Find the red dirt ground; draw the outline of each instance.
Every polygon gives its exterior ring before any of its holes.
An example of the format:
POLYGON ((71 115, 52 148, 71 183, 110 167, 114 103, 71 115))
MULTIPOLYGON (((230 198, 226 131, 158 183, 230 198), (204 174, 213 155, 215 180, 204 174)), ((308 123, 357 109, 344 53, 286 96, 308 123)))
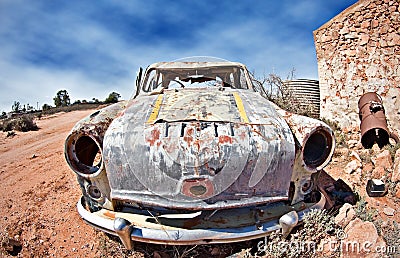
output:
POLYGON ((0 177, 1 187, 0 210, 0 228, 3 238, 8 237, 17 241, 22 247, 15 247, 15 252, 24 257, 35 256, 73 257, 94 256, 94 251, 98 249, 99 242, 96 238, 97 232, 82 221, 76 211, 76 203, 80 195, 80 190, 73 173, 65 161, 63 148, 66 137, 75 123, 93 111, 88 110, 65 113, 61 113, 36 121, 40 130, 26 133, 17 132, 16 136, 7 138, 4 132, 0 138, 0 177))

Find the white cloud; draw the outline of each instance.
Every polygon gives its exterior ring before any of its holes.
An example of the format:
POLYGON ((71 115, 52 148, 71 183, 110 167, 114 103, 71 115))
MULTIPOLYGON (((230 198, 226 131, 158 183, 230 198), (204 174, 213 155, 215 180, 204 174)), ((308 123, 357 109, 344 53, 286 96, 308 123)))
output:
MULTIPOLYGON (((285 77, 294 66, 298 77, 317 78, 317 68, 313 41, 311 24, 322 23, 319 10, 325 10, 325 2, 310 0, 274 2, 255 1, 251 6, 246 2, 180 2, 167 3, 156 1, 124 1, 120 0, 95 4, 83 1, 55 2, 40 2, 8 1, 2 0, 0 6, 0 110, 9 111, 14 100, 37 106, 35 102, 53 104, 52 99, 59 89, 67 89, 72 99, 105 99, 111 91, 119 92, 125 99, 130 97, 134 90, 136 70, 141 66, 146 66, 154 62, 174 60, 185 56, 208 55, 245 63, 259 75, 274 72, 285 77), (172 33, 165 35, 164 29, 172 33)), ((345 7, 351 4, 341 3, 345 7)))
POLYGON ((133 92, 134 86, 134 78, 123 78, 114 85, 104 85, 89 78, 84 73, 77 71, 63 71, 51 69, 36 68, 31 66, 14 66, 0 62, 0 68, 3 73, 8 75, 0 79, 0 85, 2 85, 2 91, 8 97, 0 99, 0 110, 10 110, 14 101, 18 101, 22 104, 29 104, 35 106, 39 101, 39 107, 46 103, 47 104, 54 105, 53 98, 59 90, 63 89, 67 90, 72 100, 83 99, 90 100, 94 97, 103 100, 107 97, 110 92, 115 91, 119 92, 124 98, 129 98, 133 92))

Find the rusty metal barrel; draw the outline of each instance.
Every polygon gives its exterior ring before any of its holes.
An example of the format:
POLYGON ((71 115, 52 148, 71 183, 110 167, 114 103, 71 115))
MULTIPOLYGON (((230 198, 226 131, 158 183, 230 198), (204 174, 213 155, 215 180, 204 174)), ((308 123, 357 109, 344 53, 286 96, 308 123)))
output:
POLYGON ((383 106, 382 99, 377 93, 373 92, 368 92, 361 96, 358 103, 359 111, 359 115, 361 122, 360 126, 361 132, 361 142, 364 148, 371 148, 376 142, 380 148, 390 143, 389 142, 389 133, 386 120, 385 111, 383 106))

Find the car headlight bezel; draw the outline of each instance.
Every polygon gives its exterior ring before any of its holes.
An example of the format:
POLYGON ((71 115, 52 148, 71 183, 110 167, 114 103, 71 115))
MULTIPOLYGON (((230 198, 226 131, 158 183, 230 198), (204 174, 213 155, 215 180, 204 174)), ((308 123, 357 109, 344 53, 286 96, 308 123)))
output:
POLYGON ((68 136, 66 140, 65 149, 65 155, 67 162, 73 171, 77 174, 85 178, 89 178, 98 176, 103 169, 104 165, 102 154, 102 147, 100 142, 95 136, 81 132, 77 132, 68 136))

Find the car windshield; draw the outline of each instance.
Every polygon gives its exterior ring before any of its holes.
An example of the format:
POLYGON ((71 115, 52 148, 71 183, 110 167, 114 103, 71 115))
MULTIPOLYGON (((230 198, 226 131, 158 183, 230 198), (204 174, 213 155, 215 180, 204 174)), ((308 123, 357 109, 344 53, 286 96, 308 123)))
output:
POLYGON ((143 86, 143 92, 150 92, 165 89, 194 88, 205 88, 216 87, 220 88, 227 87, 238 89, 248 89, 250 88, 246 79, 246 75, 244 70, 242 67, 233 65, 218 65, 214 66, 210 65, 203 65, 188 67, 191 64, 185 63, 179 68, 179 64, 173 67, 164 67, 154 68, 148 71, 143 86))

